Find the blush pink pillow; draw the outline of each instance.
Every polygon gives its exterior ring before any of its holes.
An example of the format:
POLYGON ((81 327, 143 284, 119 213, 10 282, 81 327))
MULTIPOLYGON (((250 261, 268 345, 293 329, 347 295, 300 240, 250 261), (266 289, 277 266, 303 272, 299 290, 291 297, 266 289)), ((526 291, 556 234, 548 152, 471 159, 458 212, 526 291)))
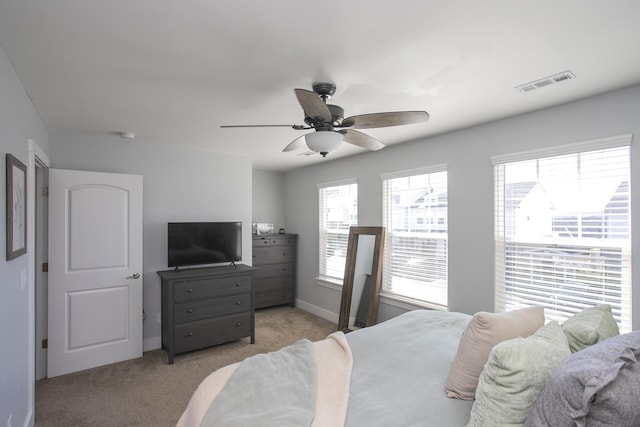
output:
POLYGON ((479 312, 474 315, 466 327, 460 340, 458 348, 449 371, 446 383, 446 392, 448 397, 470 400, 474 399, 479 377, 492 349, 498 343, 510 339, 521 337, 525 338, 531 335, 544 325, 544 311, 542 307, 530 307, 509 312, 497 313, 479 312))

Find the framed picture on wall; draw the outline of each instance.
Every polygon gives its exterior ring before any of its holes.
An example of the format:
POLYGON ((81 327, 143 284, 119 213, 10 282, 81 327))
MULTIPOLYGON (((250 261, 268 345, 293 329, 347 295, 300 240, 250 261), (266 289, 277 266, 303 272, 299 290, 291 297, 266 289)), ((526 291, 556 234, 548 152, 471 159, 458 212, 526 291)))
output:
POLYGON ((27 175, 26 166, 16 158, 10 154, 6 154, 6 260, 12 260, 26 253, 27 231, 27 211, 26 207, 27 193, 27 175))

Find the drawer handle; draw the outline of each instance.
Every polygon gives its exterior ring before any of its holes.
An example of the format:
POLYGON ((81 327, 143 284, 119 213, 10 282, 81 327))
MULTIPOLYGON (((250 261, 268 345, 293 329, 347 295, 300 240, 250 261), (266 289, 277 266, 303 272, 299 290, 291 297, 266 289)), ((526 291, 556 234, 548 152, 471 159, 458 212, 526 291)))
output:
POLYGON ((191 333, 190 331, 187 335, 187 337, 192 337, 193 335, 192 331, 191 333))
POLYGON ((193 309, 189 309, 188 308, 187 313, 193 313, 193 309))
POLYGON ((237 287, 240 287, 242 285, 240 284, 242 283, 239 282, 235 283, 236 288, 237 287))
POLYGON ((186 291, 189 293, 193 293, 193 288, 190 288, 186 291))
POLYGON ((241 301, 236 301, 236 305, 239 305, 237 306, 241 305, 241 301))
POLYGON ((236 322, 236 327, 237 327, 241 326, 241 322, 236 322))

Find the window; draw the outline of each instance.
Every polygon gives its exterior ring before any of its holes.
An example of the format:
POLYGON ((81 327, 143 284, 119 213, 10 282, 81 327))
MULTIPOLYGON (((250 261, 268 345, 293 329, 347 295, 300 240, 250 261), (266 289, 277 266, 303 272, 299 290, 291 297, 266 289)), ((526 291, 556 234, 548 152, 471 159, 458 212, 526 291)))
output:
POLYGON ((319 275, 329 278, 342 279, 344 275, 345 263, 349 231, 349 227, 357 225, 357 183, 353 180, 344 182, 319 185, 319 275))
POLYGON ((562 321, 586 307, 602 303, 610 304, 621 331, 631 331, 630 290, 630 164, 630 136, 612 138, 532 153, 494 158, 495 186, 495 233, 496 279, 495 298, 497 311, 511 310, 530 305, 545 306, 546 319, 562 321))
POLYGON ((447 307, 448 224, 447 217, 447 176, 446 165, 382 176, 383 188, 383 224, 386 228, 386 237, 384 254, 382 292, 388 295, 431 304, 443 308, 447 307))

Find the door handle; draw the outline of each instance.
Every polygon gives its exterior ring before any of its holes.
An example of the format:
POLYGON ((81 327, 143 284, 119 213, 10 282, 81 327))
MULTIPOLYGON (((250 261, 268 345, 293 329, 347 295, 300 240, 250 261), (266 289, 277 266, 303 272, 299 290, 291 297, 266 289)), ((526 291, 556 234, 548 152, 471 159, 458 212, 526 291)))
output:
POLYGON ((135 273, 131 276, 127 277, 127 279, 138 279, 140 278, 140 274, 139 273, 135 273))

